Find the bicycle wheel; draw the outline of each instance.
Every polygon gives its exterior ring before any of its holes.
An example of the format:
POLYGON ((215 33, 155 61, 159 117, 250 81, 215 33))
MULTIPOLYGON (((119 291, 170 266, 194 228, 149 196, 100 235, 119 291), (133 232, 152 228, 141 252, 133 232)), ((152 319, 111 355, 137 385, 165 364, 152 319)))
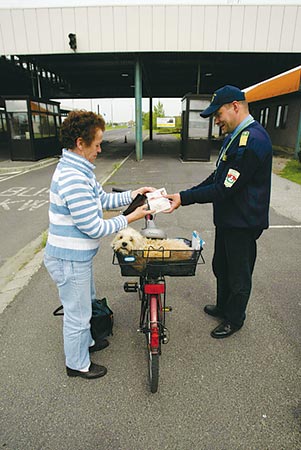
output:
POLYGON ((153 354, 149 351, 149 378, 150 388, 152 393, 156 393, 158 389, 159 373, 159 354, 153 354))
POLYGON ((149 307, 147 313, 148 332, 147 333, 148 355, 149 377, 150 388, 152 393, 157 392, 159 379, 159 365, 160 343, 158 321, 158 299, 156 295, 150 295, 149 307))

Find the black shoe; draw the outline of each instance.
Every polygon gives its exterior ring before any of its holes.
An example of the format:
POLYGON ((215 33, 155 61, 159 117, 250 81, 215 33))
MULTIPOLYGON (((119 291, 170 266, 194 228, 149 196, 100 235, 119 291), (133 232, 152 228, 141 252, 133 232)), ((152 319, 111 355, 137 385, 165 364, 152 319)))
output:
POLYGON ((211 336, 214 338, 219 339, 225 338, 230 336, 234 333, 238 331, 242 326, 238 327, 233 326, 232 324, 226 321, 224 321, 211 332, 211 336))
POLYGON ((103 339, 95 343, 93 346, 89 347, 89 353, 91 353, 99 351, 109 346, 109 343, 107 339, 103 339))
POLYGON ((67 367, 66 366, 67 375, 70 377, 77 377, 77 376, 88 379, 93 379, 97 378, 102 377, 106 375, 107 371, 106 367, 100 365, 94 364, 96 363, 91 362, 88 372, 83 372, 71 369, 67 367))
POLYGON ((204 312, 209 315, 215 317, 223 318, 223 314, 222 313, 217 307, 218 306, 212 305, 206 305, 204 308, 204 312))

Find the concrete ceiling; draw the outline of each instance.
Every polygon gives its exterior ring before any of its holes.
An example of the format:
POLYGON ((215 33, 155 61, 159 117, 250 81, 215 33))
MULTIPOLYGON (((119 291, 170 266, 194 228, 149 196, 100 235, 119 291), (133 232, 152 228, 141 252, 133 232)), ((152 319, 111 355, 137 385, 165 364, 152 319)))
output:
MULTIPOLYGON (((134 97, 135 62, 139 57, 143 70, 143 97, 181 97, 187 93, 197 93, 198 73, 200 74, 200 88, 199 93, 209 94, 219 87, 225 84, 232 84, 244 88, 297 66, 301 64, 301 53, 267 53, 177 52, 151 53, 93 53, 85 54, 81 53, 50 55, 25 55, 19 56, 19 62, 30 62, 40 68, 60 76, 64 81, 50 81, 40 76, 42 96, 48 98, 129 98, 134 97)), ((0 61, 0 95, 32 95, 34 90, 37 92, 36 81, 34 74, 20 65, 16 65, 1 56, 0 61)))

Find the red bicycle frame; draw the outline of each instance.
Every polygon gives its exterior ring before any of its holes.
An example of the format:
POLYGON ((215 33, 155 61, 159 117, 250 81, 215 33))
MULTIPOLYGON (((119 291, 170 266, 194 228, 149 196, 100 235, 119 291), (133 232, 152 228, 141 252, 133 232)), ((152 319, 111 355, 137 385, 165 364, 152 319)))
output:
POLYGON ((159 326, 160 318, 162 315, 162 309, 161 294, 165 294, 165 284, 161 283, 156 284, 146 284, 144 287, 144 293, 150 296, 150 348, 152 353, 156 355, 159 351, 160 345, 160 333, 159 326))

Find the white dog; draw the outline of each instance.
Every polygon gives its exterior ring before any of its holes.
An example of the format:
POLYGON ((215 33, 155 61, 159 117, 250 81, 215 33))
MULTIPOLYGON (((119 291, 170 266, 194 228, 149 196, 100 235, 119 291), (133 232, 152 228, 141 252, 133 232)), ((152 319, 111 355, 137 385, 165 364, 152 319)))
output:
POLYGON ((145 250, 143 255, 148 258, 168 258, 182 260, 191 258, 193 249, 179 239, 151 239, 143 237, 140 233, 131 227, 127 227, 117 233, 111 244, 114 251, 127 255, 131 253, 134 250, 145 250), (178 250, 173 252, 172 250, 178 250), (178 251, 183 250, 185 251, 178 251))

